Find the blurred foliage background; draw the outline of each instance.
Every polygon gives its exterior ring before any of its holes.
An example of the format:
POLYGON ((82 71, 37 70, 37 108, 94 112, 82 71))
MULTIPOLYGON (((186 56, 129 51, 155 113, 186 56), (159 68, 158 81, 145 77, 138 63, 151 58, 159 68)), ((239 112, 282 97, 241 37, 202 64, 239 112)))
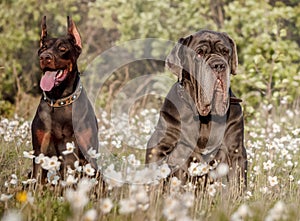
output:
MULTIPOLYGON (((32 117, 40 96, 39 81, 41 74, 38 65, 37 53, 40 33, 40 23, 43 15, 47 16, 49 33, 54 36, 66 34, 66 16, 70 15, 78 26, 83 42, 83 52, 79 60, 79 67, 82 71, 96 56, 115 45, 129 40, 145 38, 160 38, 173 41, 204 28, 226 32, 236 41, 239 57, 239 72, 237 76, 232 77, 232 87, 234 92, 243 99, 244 108, 249 116, 253 115, 256 109, 263 105, 271 112, 283 105, 292 108, 300 108, 300 65, 300 0, 162 0, 115 0, 111 1, 101 0, 68 0, 64 1, 32 0, 2 0, 0 4, 0 115, 10 116, 15 113, 23 117, 32 117)), ((164 66, 161 61, 140 61, 120 68, 106 83, 103 93, 106 100, 111 100, 115 95, 120 87, 135 76, 142 72, 144 74, 163 71, 164 66)), ((157 53, 153 45, 148 53, 157 53)), ((167 87, 162 83, 160 87, 167 87)), ((103 101, 104 107, 108 103, 103 101)))

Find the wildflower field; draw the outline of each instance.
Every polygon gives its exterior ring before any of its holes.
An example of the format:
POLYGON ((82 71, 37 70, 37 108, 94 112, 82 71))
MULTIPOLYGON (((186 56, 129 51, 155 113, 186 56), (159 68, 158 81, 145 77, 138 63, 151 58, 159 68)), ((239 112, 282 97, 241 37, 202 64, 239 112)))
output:
MULTIPOLYGON (((100 131, 100 153, 90 152, 89 154, 100 162, 105 184, 105 190, 103 190, 103 183, 93 177, 96 172, 89 164, 83 167, 76 165, 74 169, 69 168, 64 178, 59 177, 56 173, 60 166, 60 159, 55 157, 50 158, 40 155, 34 159, 31 151, 30 122, 17 117, 13 119, 1 118, 0 125, 0 216, 2 221, 15 220, 179 220, 229 220, 233 221, 244 220, 263 220, 267 221, 276 220, 300 220, 300 213, 299 209, 300 201, 300 171, 299 167, 300 151, 300 143, 299 110, 290 110, 283 104, 271 114, 271 106, 261 107, 255 116, 246 118, 245 144, 248 154, 248 188, 243 194, 239 194, 235 188, 227 186, 225 182, 216 182, 195 193, 195 187, 191 184, 182 184, 176 177, 166 180, 170 170, 166 164, 156 168, 150 168, 144 167, 144 152, 143 148, 153 129, 158 117, 158 111, 153 109, 143 111, 130 119, 130 128, 121 130, 117 133, 110 129, 114 122, 109 120, 105 112, 99 117, 100 131), (41 164, 43 168, 48 170, 48 182, 44 187, 33 179, 28 179, 28 174, 31 169, 32 159, 41 164), (134 137, 123 142, 129 130, 133 131, 140 138, 134 137)), ((67 148, 64 154, 73 154, 73 143, 68 143, 67 148)), ((211 168, 197 166, 201 173, 211 173, 211 168)))

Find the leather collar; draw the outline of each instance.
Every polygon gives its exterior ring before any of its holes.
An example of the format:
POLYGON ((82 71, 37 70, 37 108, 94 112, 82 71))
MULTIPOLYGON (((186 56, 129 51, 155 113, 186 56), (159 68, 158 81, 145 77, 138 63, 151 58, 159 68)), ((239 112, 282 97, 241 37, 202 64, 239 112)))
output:
POLYGON ((80 80, 79 80, 75 90, 72 94, 66 97, 61 98, 56 100, 52 99, 50 99, 46 94, 44 90, 43 93, 43 100, 47 102, 47 104, 51 107, 61 107, 69 105, 76 101, 79 97, 82 91, 82 85, 80 80))

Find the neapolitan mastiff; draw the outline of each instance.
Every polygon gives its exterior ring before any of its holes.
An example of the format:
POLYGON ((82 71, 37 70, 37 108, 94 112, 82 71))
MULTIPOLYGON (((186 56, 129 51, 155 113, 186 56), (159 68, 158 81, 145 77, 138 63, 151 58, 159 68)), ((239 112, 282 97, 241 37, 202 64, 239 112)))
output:
POLYGON ((235 75, 238 64, 237 52, 235 43, 226 33, 222 33, 206 30, 202 30, 187 37, 180 39, 167 58, 166 65, 170 70, 178 76, 178 82, 174 84, 167 96, 161 110, 158 124, 154 133, 148 142, 146 154, 146 163, 156 163, 161 164, 165 162, 170 166, 172 175, 176 176, 186 182, 190 177, 188 172, 191 162, 198 163, 206 163, 214 168, 217 165, 228 165, 229 171, 227 175, 227 180, 236 183, 243 189, 246 185, 247 157, 243 142, 244 138, 244 126, 242 109, 240 104, 241 100, 235 97, 230 88, 230 74, 235 75))

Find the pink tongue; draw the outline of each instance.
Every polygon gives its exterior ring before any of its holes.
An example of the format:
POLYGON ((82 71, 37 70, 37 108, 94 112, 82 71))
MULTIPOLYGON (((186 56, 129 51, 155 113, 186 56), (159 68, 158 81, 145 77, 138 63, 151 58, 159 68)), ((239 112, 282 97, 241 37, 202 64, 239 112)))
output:
POLYGON ((43 91, 50 91, 53 87, 55 82, 55 78, 57 73, 57 71, 46 71, 42 78, 40 82, 40 86, 43 91))

